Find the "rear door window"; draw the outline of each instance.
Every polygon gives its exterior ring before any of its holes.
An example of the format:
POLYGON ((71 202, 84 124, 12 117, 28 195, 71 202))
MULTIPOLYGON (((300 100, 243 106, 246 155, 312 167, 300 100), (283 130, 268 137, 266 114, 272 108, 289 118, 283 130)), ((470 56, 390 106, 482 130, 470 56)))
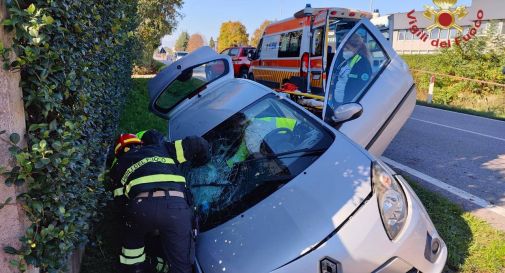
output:
POLYGON ((261 41, 259 41, 256 53, 256 57, 259 58, 263 57, 261 55, 262 49, 263 39, 263 38, 259 40, 261 41))
POLYGON ((322 56, 323 54, 323 49, 325 37, 325 28, 323 27, 319 27, 314 30, 314 37, 313 52, 312 56, 322 56))
POLYGON ((291 32, 281 34, 280 36, 278 56, 279 58, 288 57, 299 57, 300 53, 300 49, 302 37, 302 30, 291 32))

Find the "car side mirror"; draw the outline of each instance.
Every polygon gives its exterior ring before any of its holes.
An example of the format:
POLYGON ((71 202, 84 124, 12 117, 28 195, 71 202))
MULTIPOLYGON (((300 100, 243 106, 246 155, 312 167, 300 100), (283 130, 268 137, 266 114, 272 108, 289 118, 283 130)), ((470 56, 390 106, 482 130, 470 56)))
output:
POLYGON ((363 111, 363 106, 358 103, 349 103, 338 106, 335 110, 334 115, 332 118, 333 121, 337 123, 342 123, 348 121, 353 120, 361 116, 361 115, 363 111))

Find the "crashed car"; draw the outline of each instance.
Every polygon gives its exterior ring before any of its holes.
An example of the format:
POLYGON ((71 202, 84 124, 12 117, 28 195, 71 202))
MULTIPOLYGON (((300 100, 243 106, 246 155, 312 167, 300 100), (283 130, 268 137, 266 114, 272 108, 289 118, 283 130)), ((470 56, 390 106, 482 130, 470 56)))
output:
MULTIPOLYGON (((411 97, 413 86, 408 86, 399 100, 390 97, 397 96, 398 86, 407 86, 411 78, 388 75, 389 71, 402 72, 402 67, 406 67, 394 52, 388 52, 389 60, 382 73, 386 77, 374 81, 388 86, 373 86, 381 100, 372 105, 355 102, 344 104, 335 110, 331 125, 283 95, 253 81, 234 78, 232 61, 229 56, 217 54, 207 46, 197 50, 163 70, 149 82, 150 110, 159 116, 168 120, 168 139, 175 140, 192 135, 203 136, 211 145, 211 159, 207 165, 187 171, 188 185, 192 192, 200 223, 200 233, 197 239, 197 272, 211 273, 224 272, 259 273, 264 272, 287 273, 386 272, 441 272, 447 259, 447 247, 435 228, 421 202, 406 181, 368 151, 371 147, 380 153, 402 125, 391 121, 400 117, 394 116, 403 111, 402 104, 411 97), (368 142, 374 142, 366 149, 365 137, 360 135, 355 139, 352 132, 367 131, 368 142)), ((378 99, 375 94, 369 98, 362 96, 362 100, 378 99)), ((368 27, 366 22, 355 27, 368 27)))

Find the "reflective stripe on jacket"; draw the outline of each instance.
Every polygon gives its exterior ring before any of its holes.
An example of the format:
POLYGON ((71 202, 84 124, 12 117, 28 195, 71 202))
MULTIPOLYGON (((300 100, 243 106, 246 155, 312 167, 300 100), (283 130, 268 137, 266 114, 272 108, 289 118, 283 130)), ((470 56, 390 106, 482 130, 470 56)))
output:
POLYGON ((156 189, 170 189, 173 183, 185 183, 186 181, 182 175, 177 165, 186 161, 181 141, 179 145, 174 144, 175 156, 175 161, 167 148, 163 145, 153 145, 143 146, 131 150, 120 157, 117 162, 111 169, 111 176, 114 186, 114 198, 119 197, 123 195, 129 198, 135 197, 138 193, 156 189))

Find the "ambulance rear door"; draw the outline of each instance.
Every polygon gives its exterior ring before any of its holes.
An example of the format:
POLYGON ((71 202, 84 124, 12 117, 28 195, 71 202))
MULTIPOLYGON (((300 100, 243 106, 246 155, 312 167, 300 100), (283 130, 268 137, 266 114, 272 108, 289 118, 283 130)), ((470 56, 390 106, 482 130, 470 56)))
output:
POLYGON ((415 105, 416 97, 416 88, 408 67, 405 62, 401 59, 381 33, 368 19, 362 19, 346 34, 339 44, 328 73, 328 80, 325 92, 325 100, 323 112, 323 120, 348 136, 376 156, 380 156, 411 114, 415 105))
POLYGON ((329 10, 323 9, 316 14, 312 26, 312 45, 311 47, 312 51, 310 55, 310 72, 308 76, 308 81, 310 84, 310 91, 315 94, 322 95, 325 89, 325 85, 328 48, 327 49, 328 39, 329 10))

